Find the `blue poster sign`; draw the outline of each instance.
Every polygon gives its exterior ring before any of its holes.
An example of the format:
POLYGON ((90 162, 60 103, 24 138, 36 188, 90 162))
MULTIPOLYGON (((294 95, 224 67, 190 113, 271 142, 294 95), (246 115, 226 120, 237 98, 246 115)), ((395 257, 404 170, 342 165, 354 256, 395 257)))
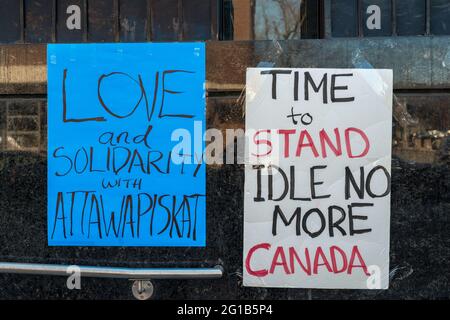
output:
POLYGON ((114 44, 52 44, 47 46, 48 72, 48 244, 52 246, 206 246, 206 175, 203 160, 205 121, 205 43, 140 43, 130 44, 118 43, 114 44))

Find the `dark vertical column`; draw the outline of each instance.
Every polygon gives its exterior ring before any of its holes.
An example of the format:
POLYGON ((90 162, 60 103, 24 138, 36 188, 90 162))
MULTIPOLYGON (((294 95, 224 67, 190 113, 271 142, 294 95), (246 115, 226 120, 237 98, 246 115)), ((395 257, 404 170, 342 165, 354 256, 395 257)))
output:
POLYGON ((398 35, 424 35, 426 32, 426 0, 396 0, 396 26, 398 35))
POLYGON ((431 0, 431 10, 430 14, 431 18, 430 25, 430 30, 431 34, 438 35, 450 35, 450 0, 431 0))
POLYGON ((179 40, 181 33, 181 20, 180 18, 181 14, 179 11, 179 0, 151 0, 151 12, 152 34, 152 40, 157 41, 170 41, 179 40))
POLYGON ((392 0, 362 0, 361 3, 361 14, 360 12, 361 21, 360 21, 362 28, 364 36, 391 36, 393 32, 392 23, 392 0))
POLYGON ((86 0, 58 0, 56 3, 56 38, 57 42, 73 42, 71 43, 87 41, 87 23, 86 0))
POLYGON ((93 42, 113 42, 117 40, 118 30, 118 0, 88 0, 88 41, 93 42))
POLYGON ((24 0, 25 22, 25 41, 33 43, 44 43, 53 42, 54 31, 54 23, 55 19, 54 14, 54 0, 24 0))
POLYGON ((0 43, 15 43, 23 41, 22 40, 23 17, 22 12, 23 14, 22 0, 0 0, 0 43))
POLYGON ((358 36, 358 0, 331 0, 331 29, 332 37, 354 37, 358 36))
POLYGON ((207 40, 211 39, 211 1, 197 0, 182 0, 182 7, 183 35, 182 40, 207 40))
POLYGON ((148 30, 147 26, 148 22, 147 15, 147 0, 121 0, 119 5, 120 19, 120 42, 143 42, 147 41, 147 36, 148 30))

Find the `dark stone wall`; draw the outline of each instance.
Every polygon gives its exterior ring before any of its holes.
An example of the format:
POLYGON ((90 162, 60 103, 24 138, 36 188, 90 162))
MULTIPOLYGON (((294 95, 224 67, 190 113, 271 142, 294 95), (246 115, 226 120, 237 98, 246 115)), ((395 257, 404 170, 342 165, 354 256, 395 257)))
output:
MULTIPOLYGON (((207 172, 207 248, 51 247, 47 246, 46 179, 47 170, 45 144, 46 137, 45 114, 45 97, 37 99, 14 99, 0 100, 0 128, 2 132, 2 149, 0 159, 0 260, 6 262, 23 262, 134 267, 210 267, 221 264, 225 271, 223 279, 207 280, 155 280, 155 299, 431 299, 448 299, 450 295, 450 182, 448 151, 442 142, 438 159, 425 164, 398 157, 394 152, 392 167, 392 197, 390 255, 391 280, 389 290, 329 290, 273 289, 242 287, 242 245, 244 169, 242 165, 209 166, 207 172), (8 127, 9 113, 14 107, 29 115, 35 115, 35 108, 40 108, 39 136, 34 149, 21 150, 8 139, 14 133, 15 125, 8 127)), ((0 274, 0 299, 132 299, 131 283, 126 280, 94 279, 82 278, 81 290, 67 290, 65 277, 0 274)), ((236 97, 219 97, 208 100, 208 126, 221 129, 243 127, 242 105, 236 97)), ((450 107, 447 100, 441 116, 421 112, 411 115, 431 127, 437 120, 443 128, 448 128, 450 107), (429 114, 436 118, 434 122, 427 118, 429 114)), ((409 102, 409 111, 424 105, 430 105, 422 101, 420 105, 409 102)), ((28 133, 35 131, 32 123, 28 133)), ((403 125, 396 119, 396 127, 403 125)), ((24 127, 19 133, 24 134, 24 127)))

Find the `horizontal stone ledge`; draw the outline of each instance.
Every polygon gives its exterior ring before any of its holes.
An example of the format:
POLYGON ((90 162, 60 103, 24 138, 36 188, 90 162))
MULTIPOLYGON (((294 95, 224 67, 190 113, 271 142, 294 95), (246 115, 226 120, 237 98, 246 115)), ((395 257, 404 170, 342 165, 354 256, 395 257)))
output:
POLYGON ((244 88, 245 80, 245 71, 247 67, 265 66, 270 67, 327 68, 368 68, 393 69, 394 75, 394 89, 450 89, 450 37, 445 36, 437 37, 414 36, 410 37, 351 38, 276 41, 210 42, 207 46, 207 70, 208 90, 215 91, 221 91, 225 88, 244 88))
MULTIPOLYGON (((245 71, 247 67, 282 67, 317 68, 385 68, 394 70, 394 89, 450 89, 450 37, 414 36, 410 37, 351 38, 304 40, 268 41, 207 41, 207 90, 225 92, 242 90, 245 86, 245 71)), ((15 44, 13 45, 0 45, 0 94, 47 94, 46 44, 15 44)))

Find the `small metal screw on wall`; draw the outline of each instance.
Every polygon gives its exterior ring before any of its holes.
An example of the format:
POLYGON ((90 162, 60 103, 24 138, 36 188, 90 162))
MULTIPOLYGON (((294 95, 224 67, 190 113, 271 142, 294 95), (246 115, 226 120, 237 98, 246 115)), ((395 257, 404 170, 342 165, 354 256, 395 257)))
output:
POLYGON ((150 299, 153 295, 154 291, 154 287, 153 283, 149 280, 134 280, 132 286, 132 292, 134 297, 139 300, 146 300, 150 299))

